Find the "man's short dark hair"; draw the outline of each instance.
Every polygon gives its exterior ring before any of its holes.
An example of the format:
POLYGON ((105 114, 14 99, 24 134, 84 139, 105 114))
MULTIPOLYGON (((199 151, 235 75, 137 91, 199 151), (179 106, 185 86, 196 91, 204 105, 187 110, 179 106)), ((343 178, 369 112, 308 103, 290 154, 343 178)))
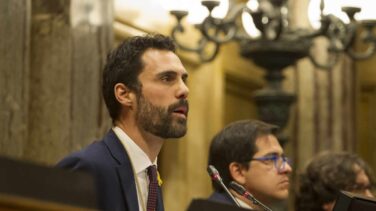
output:
MULTIPOLYGON (((261 136, 275 133, 278 128, 277 126, 269 124, 256 120, 240 120, 232 123, 228 125, 217 134, 214 137, 211 142, 209 153, 208 165, 213 165, 217 169, 221 176, 226 187, 232 180, 229 170, 230 163, 235 162, 244 165, 244 167, 248 169, 249 165, 248 164, 258 150, 255 144, 257 138, 261 136)), ((221 192, 225 191, 219 185, 214 182, 211 182, 215 191, 221 192)))
POLYGON ((171 38, 158 34, 149 34, 144 36, 135 36, 125 40, 118 47, 108 54, 107 61, 103 73, 102 91, 105 102, 110 115, 113 121, 117 119, 119 115, 121 107, 114 94, 114 85, 121 82, 131 90, 140 93, 142 86, 139 81, 138 77, 144 67, 142 56, 146 50, 151 49, 166 50, 175 52, 176 48, 175 44, 171 38))
POLYGON ((364 170, 370 181, 372 187, 374 183, 373 175, 367 164, 358 156, 354 154, 343 152, 324 152, 311 160, 304 172, 300 176, 299 186, 296 201, 296 210, 313 211, 319 211, 324 210, 322 205, 335 201, 338 195, 340 190, 345 190, 350 191, 356 184, 357 173, 355 170, 355 165, 359 165, 360 169, 364 170))

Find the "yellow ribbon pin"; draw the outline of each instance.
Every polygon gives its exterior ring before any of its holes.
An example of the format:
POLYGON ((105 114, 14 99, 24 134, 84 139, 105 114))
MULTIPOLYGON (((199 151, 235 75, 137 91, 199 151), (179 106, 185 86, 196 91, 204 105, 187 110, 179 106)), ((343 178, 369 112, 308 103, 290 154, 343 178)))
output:
POLYGON ((157 176, 158 184, 161 188, 161 186, 163 183, 163 182, 158 171, 157 172, 157 176))

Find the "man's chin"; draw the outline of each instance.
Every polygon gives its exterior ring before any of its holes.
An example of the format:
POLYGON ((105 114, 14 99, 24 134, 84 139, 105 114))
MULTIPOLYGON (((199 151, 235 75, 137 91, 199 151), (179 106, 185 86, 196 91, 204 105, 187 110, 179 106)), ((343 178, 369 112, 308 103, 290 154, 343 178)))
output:
POLYGON ((265 202, 268 203, 272 204, 273 203, 279 203, 284 201, 288 199, 289 193, 289 191, 287 190, 276 190, 273 192, 265 193, 264 198, 265 202))
POLYGON ((174 118, 172 123, 172 127, 173 127, 175 131, 177 131, 181 130, 186 132, 187 130, 187 119, 185 118, 179 117, 181 118, 177 117, 179 118, 174 118))
POLYGON ((184 136, 185 136, 186 132, 187 132, 186 128, 181 130, 176 131, 172 134, 171 135, 171 136, 167 138, 177 138, 175 139, 180 138, 184 136))
POLYGON ((162 138, 167 138, 176 139, 180 138, 186 135, 187 131, 186 121, 182 122, 177 122, 175 120, 170 131, 162 138))
POLYGON ((276 198, 277 201, 282 201, 287 200, 289 195, 289 191, 287 190, 282 190, 278 192, 275 198, 276 198))

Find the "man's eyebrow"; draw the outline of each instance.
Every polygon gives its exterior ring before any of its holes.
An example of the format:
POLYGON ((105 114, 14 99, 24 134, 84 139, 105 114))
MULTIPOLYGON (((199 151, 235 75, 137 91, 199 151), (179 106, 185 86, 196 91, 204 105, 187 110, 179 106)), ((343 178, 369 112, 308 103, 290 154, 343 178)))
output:
MULTIPOLYGON (((157 76, 172 75, 178 75, 179 73, 173 70, 167 70, 157 73, 157 76)), ((188 73, 186 73, 186 72, 182 74, 182 78, 186 79, 189 76, 188 73)))
POLYGON ((281 154, 277 152, 270 152, 264 155, 265 156, 285 156, 285 154, 283 153, 281 154))
POLYGON ((172 74, 177 74, 177 72, 172 70, 164 70, 164 71, 157 73, 157 75, 161 75, 172 74))

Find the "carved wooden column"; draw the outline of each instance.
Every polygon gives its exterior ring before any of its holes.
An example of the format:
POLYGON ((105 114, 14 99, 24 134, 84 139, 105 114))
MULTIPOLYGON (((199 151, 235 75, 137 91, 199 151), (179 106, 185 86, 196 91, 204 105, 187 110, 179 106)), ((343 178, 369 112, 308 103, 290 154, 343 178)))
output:
MULTIPOLYGON (((291 84, 297 95, 297 104, 295 109, 293 126, 291 128, 294 139, 291 149, 291 153, 294 157, 294 166, 298 169, 302 169, 307 160, 319 152, 326 150, 340 151, 345 150, 350 151, 354 151, 355 133, 355 108, 354 103, 356 99, 354 93, 355 87, 353 75, 354 69, 353 62, 344 56, 342 56, 337 64, 331 70, 326 70, 317 68, 307 59, 301 60, 295 67, 290 70, 291 77, 289 79, 291 84)), ((308 7, 309 0, 302 1, 296 0, 291 2, 292 23, 297 26, 308 27, 309 23, 306 12, 308 7)), ((315 56, 321 61, 327 60, 326 43, 322 40, 318 39, 313 50, 315 56)))
POLYGON ((28 136, 27 132, 29 92, 29 55, 30 49, 29 42, 31 1, 27 0, 23 1, 3 0, 0 3, 0 154, 8 156, 19 157, 23 156, 24 142, 28 136))
POLYGON ((60 0, 52 1, 46 0, 20 1, 6 0, 0 2, 0 33, 2 33, 0 44, 0 119, 0 154, 49 164, 53 164, 69 152, 76 150, 102 136, 111 124, 101 96, 101 75, 106 56, 112 45, 112 14, 113 6, 112 1, 90 0, 60 0))

